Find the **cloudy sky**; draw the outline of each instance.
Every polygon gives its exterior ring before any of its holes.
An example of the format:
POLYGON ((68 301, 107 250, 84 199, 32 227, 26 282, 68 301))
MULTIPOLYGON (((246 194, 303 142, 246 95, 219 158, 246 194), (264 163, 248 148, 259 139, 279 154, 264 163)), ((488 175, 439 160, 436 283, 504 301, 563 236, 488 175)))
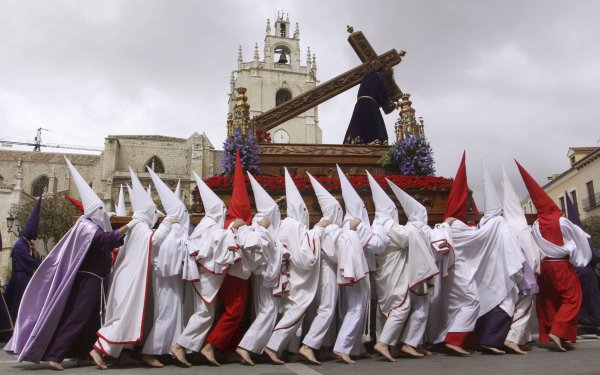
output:
MULTIPOLYGON (((408 51, 402 63, 395 67, 396 80, 403 91, 411 93, 417 116, 423 116, 436 159, 437 175, 454 176, 463 148, 466 152, 470 186, 480 195, 480 164, 484 159, 499 184, 502 165, 507 167, 519 192, 524 191, 512 159, 519 159, 542 184, 549 175, 568 169, 566 154, 569 146, 597 146, 600 138, 600 37, 600 3, 593 1, 386 1, 343 0, 330 1, 234 1, 136 0, 0 1, 0 139, 31 141, 37 127, 45 127, 44 142, 101 146, 108 134, 159 134, 183 138, 204 130, 218 149, 225 136, 228 82, 235 65, 238 45, 242 46, 245 61, 251 60, 255 41, 259 43, 261 57, 267 17, 273 21, 279 9, 289 13, 291 23, 299 22, 303 65, 307 46, 317 55, 318 78, 322 83, 360 63, 347 41, 346 24, 363 31, 378 53, 394 48, 408 51)), ((326 143, 339 143, 352 113, 356 95, 356 87, 319 107, 320 121, 326 143)), ((385 118, 391 135, 397 111, 385 118)))

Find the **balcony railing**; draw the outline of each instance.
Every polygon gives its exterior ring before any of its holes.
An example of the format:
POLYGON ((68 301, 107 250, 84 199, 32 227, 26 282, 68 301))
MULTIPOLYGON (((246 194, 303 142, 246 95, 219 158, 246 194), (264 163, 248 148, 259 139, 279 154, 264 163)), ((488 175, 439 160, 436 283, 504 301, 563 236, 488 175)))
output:
POLYGON ((583 210, 587 212, 595 208, 600 206, 600 192, 599 192, 582 200, 583 210))

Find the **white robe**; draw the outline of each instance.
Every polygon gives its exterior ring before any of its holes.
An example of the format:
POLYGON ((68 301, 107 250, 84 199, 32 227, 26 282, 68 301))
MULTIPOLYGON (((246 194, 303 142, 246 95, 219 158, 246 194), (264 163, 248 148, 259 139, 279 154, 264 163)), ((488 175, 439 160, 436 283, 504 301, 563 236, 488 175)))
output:
POLYGON ((289 263, 289 293, 281 297, 281 307, 283 314, 277 323, 266 347, 279 353, 284 350, 298 329, 308 308, 315 297, 319 283, 320 243, 320 238, 323 231, 322 227, 316 226, 311 230, 293 218, 286 218, 281 224, 279 232, 279 239, 290 254, 289 263))
POLYGON ((272 238, 268 230, 256 224, 247 229, 253 228, 252 232, 248 231, 240 236, 245 256, 247 250, 253 253, 252 263, 258 266, 254 269, 249 269, 252 273, 252 288, 256 317, 240 342, 238 346, 256 354, 261 354, 268 342, 276 322, 278 310, 278 298, 274 297, 274 289, 280 285, 280 274, 283 256, 283 247, 280 242, 272 238), (258 253, 262 254, 260 263, 256 262, 258 253))
POLYGON ((185 327, 175 342, 188 350, 198 352, 201 348, 215 318, 216 304, 212 302, 221 285, 225 274, 230 266, 239 258, 237 245, 235 241, 234 231, 227 229, 222 229, 211 217, 204 217, 190 237, 190 248, 187 252, 196 259, 200 270, 196 277, 192 271, 196 264, 190 265, 189 274, 185 274, 186 269, 184 266, 184 279, 190 280, 194 290, 194 312, 189 318, 185 327))
POLYGON ((158 256, 153 259, 153 268, 154 272, 153 287, 154 313, 154 324, 146 340, 142 350, 142 354, 162 355, 169 354, 170 350, 183 330, 183 300, 184 282, 182 278, 182 270, 184 262, 184 258, 188 256, 188 236, 186 228, 177 223, 173 225, 171 230, 159 248, 158 256))
POLYGON ((385 323, 379 340, 389 345, 395 345, 407 320, 410 310, 409 290, 418 286, 435 276, 438 272, 437 268, 426 238, 417 225, 410 223, 405 226, 391 223, 385 226, 389 229, 387 233, 390 240, 385 252, 377 257, 377 271, 375 277, 378 299, 380 310, 387 319, 385 323))
POLYGON ((308 331, 303 340, 303 344, 317 350, 323 345, 330 346, 333 337, 334 325, 332 325, 336 312, 336 305, 338 296, 337 273, 338 253, 341 239, 342 229, 334 224, 329 224, 323 231, 321 239, 321 256, 318 291, 315 301, 317 308, 316 315, 313 320, 308 331))
POLYGON ((512 323, 506 339, 522 346, 531 340, 531 330, 529 324, 535 301, 534 294, 530 294, 526 295, 520 295, 514 311, 512 323))
POLYGON ((558 246, 550 242, 543 238, 539 229, 539 221, 535 222, 532 228, 532 234, 544 257, 556 258, 569 257, 569 262, 575 267, 584 267, 590 262, 592 254, 588 239, 590 236, 579 227, 569 221, 569 220, 561 216, 560 221, 560 226, 563 237, 564 246, 558 246))
POLYGON ((124 243, 120 250, 113 268, 106 310, 106 319, 104 324, 97 333, 98 337, 94 347, 105 354, 117 359, 125 345, 138 343, 143 339, 144 325, 144 317, 147 293, 151 283, 151 263, 153 255, 165 239, 173 226, 169 222, 163 221, 156 231, 152 231, 147 224, 139 223, 125 236, 124 243))
POLYGON ((506 222, 502 217, 497 216, 488 219, 480 228, 470 227, 458 220, 454 221, 451 226, 455 257, 455 265, 442 284, 442 304, 445 308, 445 330, 435 339, 435 343, 442 342, 448 332, 470 332, 474 330, 477 318, 483 315, 506 300, 507 296, 517 290, 516 284, 522 275, 523 254, 517 241, 510 231, 506 222))

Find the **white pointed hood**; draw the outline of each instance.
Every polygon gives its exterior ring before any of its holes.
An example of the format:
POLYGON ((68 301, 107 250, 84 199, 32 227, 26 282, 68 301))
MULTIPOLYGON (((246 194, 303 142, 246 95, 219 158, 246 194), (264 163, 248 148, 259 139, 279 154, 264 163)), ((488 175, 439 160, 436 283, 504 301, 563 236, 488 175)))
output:
POLYGON ((128 192, 129 200, 132 207, 132 212, 133 210, 133 190, 130 185, 126 183, 126 187, 128 192))
POLYGON ((396 205, 388 195, 369 172, 366 171, 372 195, 372 197, 375 207, 375 219, 383 223, 391 219, 397 224, 399 223, 399 219, 398 212, 396 205))
POLYGON ((341 227, 343 223, 343 212, 340 204, 314 177, 307 172, 315 193, 317 197, 324 219, 331 220, 333 224, 338 225, 336 226, 341 227))
POLYGON ((143 221, 152 228, 158 219, 158 211, 155 204, 142 185, 136 174, 131 167, 129 167, 132 183, 132 188, 133 196, 131 201, 133 213, 133 217, 143 221))
POLYGON ((336 165, 340 183, 341 189, 346 211, 344 218, 344 223, 349 223, 352 219, 356 218, 360 219, 363 224, 370 228, 370 222, 365 204, 347 178, 344 174, 340 167, 336 165))
POLYGON ((484 193, 484 215, 481 220, 481 224, 485 223, 487 220, 502 214, 502 204, 500 200, 497 192, 494 186, 493 181, 486 166, 484 162, 482 162, 482 173, 484 193))
POLYGON ((503 168, 503 191, 504 195, 503 204, 503 217, 504 217, 515 234, 519 233, 523 230, 529 228, 526 218, 517 195, 504 167, 503 168))
POLYGON ((122 184, 121 183, 119 190, 118 201, 116 207, 116 215, 119 216, 127 216, 125 204, 124 192, 122 184))
POLYGON ((270 221, 269 232, 274 235, 278 232, 281 218, 280 210, 277 204, 273 199, 255 179, 249 172, 247 172, 251 184, 256 207, 257 212, 252 221, 258 222, 264 217, 268 217, 270 221))
POLYGON ((209 217, 216 222, 219 228, 223 228, 225 221, 227 212, 225 203, 217 196, 195 172, 193 172, 199 192, 200 197, 204 208, 205 216, 209 217))
POLYGON ((427 209, 420 203, 415 199, 404 191, 391 181, 386 178, 388 184, 392 190, 399 201, 409 222, 419 222, 427 226, 428 218, 427 209))
POLYGON ((174 193, 177 198, 177 199, 181 200, 181 186, 180 181, 179 179, 176 187, 174 193))
POLYGON ((177 197, 175 193, 167 186, 153 170, 147 167, 148 171, 156 189, 162 204, 168 216, 178 219, 180 223, 186 230, 189 230, 189 215, 185 206, 177 197))
POLYGON ((308 227, 309 225, 309 214, 308 209, 298 189, 288 171, 284 166, 285 178, 286 204, 287 208, 287 216, 294 219, 304 225, 308 227))
POLYGON ((110 231, 112 228, 110 222, 110 218, 115 213, 108 213, 104 204, 72 164, 69 159, 65 156, 65 159, 71 173, 72 179, 79 193, 80 199, 82 203, 84 211, 83 217, 89 218, 92 221, 98 225, 105 231, 110 231))

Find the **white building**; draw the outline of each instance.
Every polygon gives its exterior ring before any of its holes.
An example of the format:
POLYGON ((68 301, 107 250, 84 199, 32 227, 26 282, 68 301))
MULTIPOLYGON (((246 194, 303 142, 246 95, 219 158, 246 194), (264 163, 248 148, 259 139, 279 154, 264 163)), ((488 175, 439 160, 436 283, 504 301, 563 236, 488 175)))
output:
MULTIPOLYGON (((235 88, 245 87, 250 109, 250 119, 278 105, 315 87, 318 82, 316 76, 317 69, 315 55, 311 55, 309 47, 306 53, 306 65, 301 65, 300 35, 298 22, 290 38, 291 31, 289 17, 282 13, 277 16, 273 30, 268 19, 263 51, 263 59, 260 60, 258 44, 255 45, 253 59, 248 62, 244 62, 241 45, 238 50, 237 69, 232 72, 230 86, 229 112, 232 112, 236 97, 235 88)), ((318 108, 314 107, 270 131, 273 143, 309 143, 318 144, 322 143, 322 134, 318 121, 318 108)))

